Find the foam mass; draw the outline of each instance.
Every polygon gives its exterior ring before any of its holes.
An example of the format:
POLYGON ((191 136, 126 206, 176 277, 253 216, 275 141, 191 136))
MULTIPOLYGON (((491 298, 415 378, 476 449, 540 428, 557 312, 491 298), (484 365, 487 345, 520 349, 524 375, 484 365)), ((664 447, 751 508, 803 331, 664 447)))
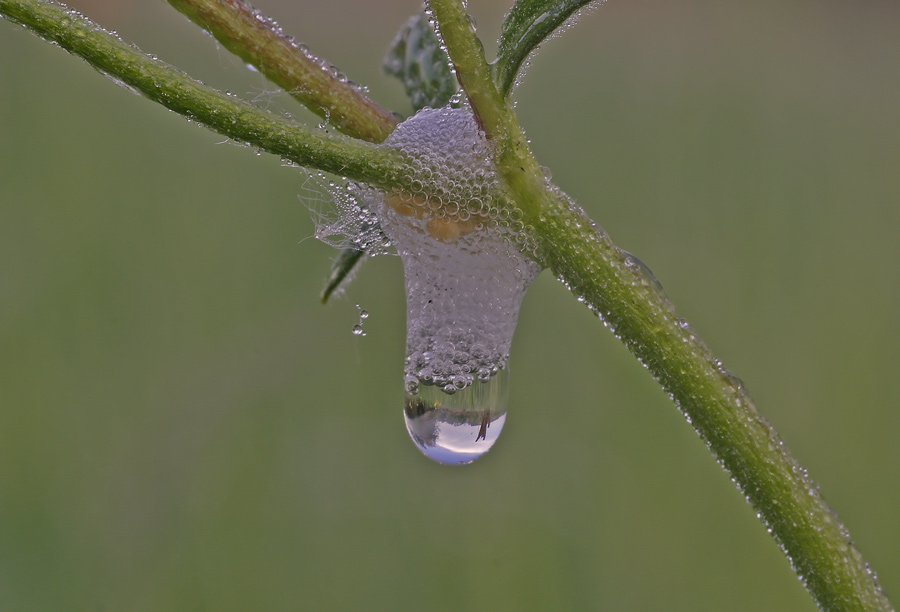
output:
POLYGON ((398 127, 382 145, 400 150, 410 162, 409 176, 415 176, 412 193, 385 193, 369 191, 364 198, 403 261, 407 300, 407 351, 405 378, 407 392, 415 395, 420 385, 435 386, 450 394, 465 389, 477 381, 485 382, 505 367, 521 301, 528 286, 539 271, 539 266, 519 250, 521 226, 505 206, 500 206, 500 187, 491 161, 492 151, 468 108, 424 109, 398 127))

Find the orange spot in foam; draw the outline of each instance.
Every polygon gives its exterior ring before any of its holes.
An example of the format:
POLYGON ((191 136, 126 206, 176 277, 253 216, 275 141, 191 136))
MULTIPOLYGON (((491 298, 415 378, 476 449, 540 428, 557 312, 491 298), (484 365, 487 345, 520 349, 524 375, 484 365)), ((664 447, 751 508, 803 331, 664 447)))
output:
POLYGON ((384 200, 387 205, 400 215, 419 219, 428 218, 425 229, 434 239, 444 242, 451 243, 456 242, 459 238, 475 231, 478 223, 472 218, 462 219, 456 214, 451 215, 441 214, 439 207, 435 206, 433 211, 428 200, 421 196, 413 197, 406 194, 391 193, 386 195, 384 200))

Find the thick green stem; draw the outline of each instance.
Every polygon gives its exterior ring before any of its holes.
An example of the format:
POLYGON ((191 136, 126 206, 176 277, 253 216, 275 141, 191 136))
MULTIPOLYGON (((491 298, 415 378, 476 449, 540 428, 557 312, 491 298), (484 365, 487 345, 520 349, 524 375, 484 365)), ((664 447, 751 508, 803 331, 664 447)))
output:
POLYGON ((0 15, 29 28, 43 38, 84 59, 102 73, 172 110, 231 138, 262 149, 303 166, 319 169, 378 185, 391 186, 402 180, 398 175, 399 157, 390 151, 368 143, 314 129, 259 109, 251 104, 213 89, 195 80, 173 67, 147 55, 104 30, 78 13, 56 4, 32 0, 0 0, 0 15))
POLYGON ((793 458, 772 426, 761 416, 738 378, 726 370, 687 324, 676 316, 673 308, 653 277, 637 260, 617 248, 608 237, 546 180, 519 128, 511 107, 503 102, 492 81, 474 32, 469 26, 461 0, 430 0, 430 5, 463 89, 488 136, 495 140, 497 169, 503 178, 513 205, 522 212, 522 219, 539 244, 538 258, 594 310, 661 384, 747 498, 784 551, 801 580, 823 610, 858 611, 885 611, 893 609, 847 532, 804 469, 793 458))
POLYGON ((397 125, 397 120, 391 113, 368 98, 346 80, 331 72, 328 64, 308 53, 303 46, 283 34, 276 23, 266 18, 242 0, 167 0, 171 5, 214 36, 225 48, 256 68, 271 81, 281 87, 319 116, 325 118, 339 131, 353 137, 377 143, 383 141, 397 125))
POLYGON ((529 184, 525 176, 511 184, 510 191, 518 197, 540 201, 541 212, 536 216, 526 213, 523 221, 534 225, 546 264, 577 295, 583 298, 661 384, 755 509, 792 564, 793 568, 823 611, 887 611, 893 609, 846 530, 806 472, 792 456, 774 429, 759 413, 740 380, 724 368, 685 321, 677 317, 671 304, 639 262, 619 249, 589 219, 571 208, 562 197, 542 192, 542 185, 529 184))

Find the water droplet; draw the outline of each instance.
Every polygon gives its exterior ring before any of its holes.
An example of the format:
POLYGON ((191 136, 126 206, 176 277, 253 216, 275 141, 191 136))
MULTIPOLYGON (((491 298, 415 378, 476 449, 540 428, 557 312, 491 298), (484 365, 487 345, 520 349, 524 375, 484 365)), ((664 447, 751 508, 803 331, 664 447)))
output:
POLYGON ((505 422, 508 403, 508 372, 503 370, 486 382, 477 382, 452 394, 448 394, 433 386, 420 385, 416 394, 406 394, 404 414, 407 429, 412 439, 421 452, 436 462, 449 465, 469 464, 479 458, 493 446, 499 436, 505 422))
POLYGON ((354 335, 362 336, 366 336, 366 333, 363 328, 363 324, 365 320, 369 317, 368 311, 362 308, 357 304, 356 307, 359 312, 359 322, 353 326, 352 331, 354 335))

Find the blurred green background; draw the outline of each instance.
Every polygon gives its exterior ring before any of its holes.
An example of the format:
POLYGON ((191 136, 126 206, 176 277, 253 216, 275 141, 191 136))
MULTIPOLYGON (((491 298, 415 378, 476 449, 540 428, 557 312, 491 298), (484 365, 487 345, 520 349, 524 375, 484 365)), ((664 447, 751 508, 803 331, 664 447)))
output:
MULTIPOLYGON (((309 208, 328 208, 324 197, 297 199, 309 186, 303 173, 233 144, 115 86, 85 64, 8 23, 0 22, 0 604, 4 611, 81 610, 816 610, 781 553, 694 433, 637 361, 546 272, 526 296, 512 353, 511 406, 505 432, 492 452, 473 466, 448 469, 425 460, 408 439, 401 416, 404 307, 401 264, 393 256, 370 260, 344 298, 323 308, 316 297, 335 251, 313 239, 309 208), (357 304, 369 310, 365 337, 353 336, 357 304)), ((614 239, 652 267, 677 307, 729 368, 737 373, 848 526, 890 596, 900 599, 900 404, 897 400, 900 284, 900 5, 890 0, 777 2, 612 0, 541 50, 516 94, 521 118, 541 163, 614 239)), ((408 113, 400 86, 380 73, 380 57, 402 22, 419 7, 415 0, 303 2, 259 0, 257 5, 391 108, 408 113)), ((214 86, 305 116, 294 104, 162 2, 85 0, 71 3, 129 40, 214 86)), ((470 0, 489 54, 508 3, 470 0)))

